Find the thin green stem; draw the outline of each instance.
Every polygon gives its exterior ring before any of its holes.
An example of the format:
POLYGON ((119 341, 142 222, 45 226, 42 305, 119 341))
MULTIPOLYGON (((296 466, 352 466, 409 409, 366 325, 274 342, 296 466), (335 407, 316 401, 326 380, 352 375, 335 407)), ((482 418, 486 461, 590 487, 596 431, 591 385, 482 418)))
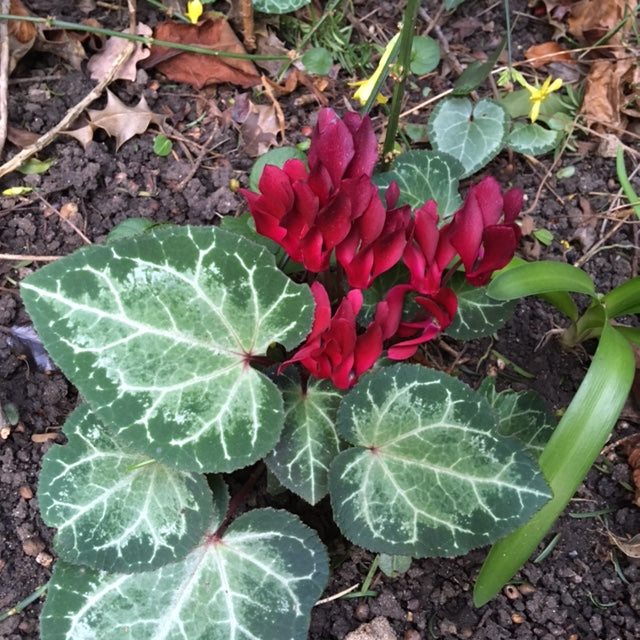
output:
POLYGON ((147 2, 156 8, 160 10, 171 17, 175 17, 183 22, 190 23, 190 19, 178 12, 169 11, 165 5, 158 0, 147 0, 147 2))
POLYGON ((48 18, 29 17, 0 14, 0 19, 32 22, 47 25, 47 27, 86 32, 121 38, 142 43, 148 46, 156 45, 196 53, 226 58, 257 60, 290 60, 287 55, 275 55, 269 56, 228 52, 174 42, 159 40, 146 36, 137 35, 74 23, 48 18))
POLYGON ((408 0, 402 25, 399 46, 397 70, 386 135, 383 147, 383 155, 385 159, 393 152, 398 124, 406 82, 409 72, 411 60, 411 53, 416 19, 420 2, 419 0, 408 0))
POLYGON ((509 0, 504 0, 505 21, 506 25, 507 59, 507 66, 509 73, 509 77, 511 80, 512 58, 512 47, 511 34, 510 13, 509 0))

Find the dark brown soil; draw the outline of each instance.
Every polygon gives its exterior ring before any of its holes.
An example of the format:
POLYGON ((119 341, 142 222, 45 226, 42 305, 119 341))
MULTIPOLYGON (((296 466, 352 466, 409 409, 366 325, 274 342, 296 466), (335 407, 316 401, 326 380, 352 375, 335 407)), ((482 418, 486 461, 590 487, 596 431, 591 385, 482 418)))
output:
MULTIPOLYGON (((640 560, 626 557, 610 543, 602 518, 571 518, 572 513, 609 509, 605 524, 620 537, 640 532, 640 510, 632 503, 629 468, 614 446, 591 473, 545 543, 558 533, 560 541, 543 561, 527 563, 515 580, 519 586, 477 610, 471 602, 473 583, 487 550, 477 550, 461 558, 416 560, 406 574, 393 580, 379 575, 372 586, 378 597, 336 600, 313 609, 310 640, 342 640, 348 632, 379 615, 388 618, 400 639, 424 638, 629 640, 640 637, 640 560)), ((112 88, 124 102, 136 103, 142 94, 155 112, 168 114, 168 123, 182 131, 186 143, 173 145, 177 154, 162 158, 153 153, 151 132, 134 138, 115 151, 114 141, 99 133, 86 151, 72 138, 62 137, 41 154, 41 158, 55 157, 55 164, 43 175, 22 176, 15 173, 0 180, 0 190, 20 184, 37 187, 37 194, 0 200, 0 253, 43 256, 66 255, 85 243, 77 228, 92 242, 100 242, 114 225, 129 216, 183 224, 214 224, 219 217, 245 210, 243 199, 228 188, 232 177, 245 187, 253 160, 247 157, 233 125, 212 115, 214 105, 223 112, 236 90, 229 86, 198 92, 184 85, 169 85, 151 73, 135 83, 116 82, 112 88), (58 213, 65 203, 76 203, 79 212, 66 221, 58 213), (184 124, 208 113, 196 128, 184 129, 184 124), (209 145, 200 165, 193 164, 204 144, 209 145)), ((0 404, 14 403, 21 420, 0 444, 0 614, 23 600, 50 577, 53 532, 39 519, 36 484, 42 456, 53 441, 63 442, 62 436, 41 443, 37 435, 57 432, 77 402, 77 393, 59 372, 41 373, 10 349, 0 333, 0 404)), ((480 381, 473 373, 477 359, 491 347, 533 375, 532 379, 517 376, 509 366, 499 376, 500 384, 539 390, 555 411, 567 407, 590 362, 588 351, 563 352, 553 338, 535 350, 544 335, 560 321, 546 305, 529 300, 521 303, 493 346, 488 338, 470 345, 471 368, 463 372, 471 384, 480 381)), ((549 229, 557 238, 551 247, 542 249, 542 257, 568 258, 558 239, 573 241, 572 261, 612 227, 601 221, 586 233, 579 197, 586 198, 595 212, 605 212, 618 187, 613 159, 566 154, 559 166, 575 164, 575 177, 563 180, 552 179, 531 214, 537 227, 549 229)), ((51 55, 31 54, 19 64, 9 90, 10 123, 43 134, 93 87, 83 71, 75 71, 51 55)), ((502 3, 466 2, 453 16, 441 16, 439 24, 452 49, 467 63, 469 52, 491 52, 504 33, 502 3), (478 14, 482 23, 472 36, 465 25, 478 14)), ((633 225, 624 225, 604 243, 611 247, 598 253, 584 265, 603 292, 638 273, 633 225)), ((20 298, 18 283, 41 263, 2 261, 0 265, 0 328, 28 323, 20 298)), ((362 582, 374 557, 335 538, 326 540, 336 568, 324 596, 362 582)), ((552 159, 544 158, 542 167, 511 160, 504 153, 490 167, 502 182, 522 187, 532 204, 541 177, 552 159)), ((37 601, 0 623, 0 640, 36 640, 41 602, 37 601)), ((302 126, 313 124, 317 104, 298 105, 303 89, 281 102, 286 116, 288 145, 300 141, 302 126)), ((392 34, 399 17, 397 3, 380 2, 375 16, 364 21, 365 28, 374 20, 392 34)), ((533 22, 522 19, 513 37, 521 49, 550 35, 532 33, 533 22)), ((637 414, 631 407, 628 419, 617 424, 612 441, 638 432, 637 414)), ((325 92, 334 109, 345 109, 344 78, 325 92)), ((46 16, 60 11, 56 2, 34 0, 26 3, 35 15, 46 16)), ((127 18, 98 8, 90 15, 111 25, 127 18)), ((141 2, 140 19, 152 24, 158 17, 157 10, 141 2)), ((424 80, 444 89, 455 74, 424 80)), ((67 6, 64 19, 79 20, 86 16, 67 6)), ((423 4, 434 17, 440 3, 433 0, 423 4)), ((371 13, 363 1, 355 6, 359 16, 371 13)), ((8 143, 1 160, 6 161, 17 149, 8 143)), ((526 1, 513 2, 513 9, 527 13, 526 1)), ((313 517, 329 519, 329 511, 321 511, 313 517)), ((408 100, 421 100, 418 87, 408 100)), ((425 122, 423 111, 412 119, 425 122)), ((498 366, 495 356, 486 363, 498 366)))

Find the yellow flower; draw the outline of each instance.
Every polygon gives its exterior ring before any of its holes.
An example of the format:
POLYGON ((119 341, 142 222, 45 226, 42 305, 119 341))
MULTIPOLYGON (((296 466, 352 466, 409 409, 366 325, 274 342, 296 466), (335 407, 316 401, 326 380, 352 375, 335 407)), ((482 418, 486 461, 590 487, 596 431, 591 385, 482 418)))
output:
POLYGON ((529 100, 532 104, 529 116, 532 123, 536 121, 539 115, 542 102, 547 99, 551 93, 560 89, 562 85, 562 81, 559 77, 552 82, 551 76, 547 77, 541 87, 535 87, 526 82, 522 76, 519 73, 516 79, 530 94, 529 100))
POLYGON ((197 24, 198 21, 203 12, 203 6, 200 0, 189 0, 187 4, 187 8, 186 15, 193 24, 197 24))
MULTIPOLYGON (((349 86, 354 86, 358 88, 354 95, 354 99, 358 100, 361 105, 365 105, 369 99, 381 75, 386 69, 389 60, 400 34, 396 34, 389 42, 386 47, 375 71, 369 79, 361 81, 349 83, 349 86)), ((377 103, 385 103, 388 99, 380 94, 376 96, 377 103)))

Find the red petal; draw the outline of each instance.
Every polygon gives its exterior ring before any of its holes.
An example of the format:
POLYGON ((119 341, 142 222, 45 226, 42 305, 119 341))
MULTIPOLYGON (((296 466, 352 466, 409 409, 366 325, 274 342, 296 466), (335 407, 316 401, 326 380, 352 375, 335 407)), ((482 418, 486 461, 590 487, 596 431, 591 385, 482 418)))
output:
POLYGON ((373 366, 382 353, 383 344, 382 333, 382 328, 374 321, 368 327, 364 334, 357 337, 354 353, 354 371, 356 376, 359 376, 373 366))
POLYGON ((363 119, 356 112, 350 112, 344 115, 344 123, 352 135, 355 153, 345 173, 345 177, 354 177, 362 175, 372 176, 378 158, 377 141, 370 118, 366 115, 363 119))
POLYGON ((353 138, 348 128, 331 109, 323 108, 319 114, 317 123, 312 133, 308 157, 309 168, 313 175, 321 165, 325 168, 331 179, 334 188, 338 187, 340 181, 344 176, 346 170, 355 153, 354 148, 353 138))
POLYGON ((515 187, 504 194, 504 221, 507 225, 513 223, 521 211, 523 204, 523 193, 515 187))

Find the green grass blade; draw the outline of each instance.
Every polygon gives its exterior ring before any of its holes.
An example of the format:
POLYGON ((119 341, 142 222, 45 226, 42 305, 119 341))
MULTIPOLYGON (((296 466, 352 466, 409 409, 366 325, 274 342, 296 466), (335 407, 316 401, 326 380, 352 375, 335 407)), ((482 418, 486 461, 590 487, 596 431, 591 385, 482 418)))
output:
POLYGON ((640 218, 640 199, 633 188, 627 174, 624 162, 624 154, 623 147, 621 146, 617 148, 616 157, 616 168, 618 180, 625 195, 637 216, 640 218))
POLYGON ((596 353, 587 373, 574 398, 539 459, 540 466, 552 490, 554 497, 526 524, 507 537, 493 545, 480 572, 474 590, 474 604, 481 606, 493 598, 527 560, 565 507, 584 478, 603 446, 626 400, 634 376, 635 366, 633 354, 625 337, 605 323, 596 353))

